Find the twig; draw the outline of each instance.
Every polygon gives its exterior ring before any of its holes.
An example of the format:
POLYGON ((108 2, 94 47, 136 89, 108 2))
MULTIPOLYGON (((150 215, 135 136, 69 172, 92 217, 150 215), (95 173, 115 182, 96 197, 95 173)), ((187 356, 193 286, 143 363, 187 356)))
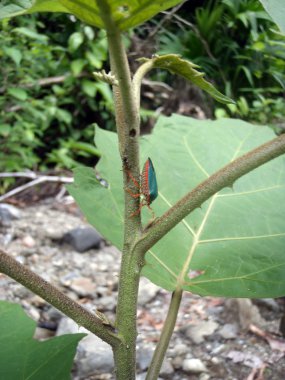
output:
POLYGON ((23 177, 33 179, 32 181, 25 184, 17 187, 8 192, 0 197, 0 202, 31 187, 32 187, 44 182, 50 182, 67 183, 71 183, 73 182, 73 178, 69 177, 55 176, 37 175, 36 173, 32 172, 16 172, 14 173, 0 173, 0 178, 15 177, 23 177))
POLYGON ((17 281, 55 307, 74 320, 79 326, 83 326, 106 342, 113 346, 117 345, 121 341, 115 334, 111 325, 106 325, 101 316, 92 313, 70 298, 54 286, 36 274, 13 258, 0 248, 0 271, 17 281))

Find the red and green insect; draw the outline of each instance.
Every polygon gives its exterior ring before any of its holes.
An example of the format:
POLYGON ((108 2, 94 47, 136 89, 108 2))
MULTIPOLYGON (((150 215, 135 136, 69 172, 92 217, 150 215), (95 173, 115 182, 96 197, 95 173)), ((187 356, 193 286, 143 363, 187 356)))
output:
POLYGON ((133 198, 140 198, 140 205, 138 211, 132 214, 132 216, 139 214, 141 211, 142 207, 146 206, 153 212, 150 206, 151 203, 157 198, 158 194, 158 189, 155 170, 152 162, 150 158, 148 158, 143 167, 140 180, 140 186, 138 183, 133 177, 130 172, 129 175, 133 182, 135 186, 139 189, 139 193, 135 194, 128 189, 127 190, 133 198))

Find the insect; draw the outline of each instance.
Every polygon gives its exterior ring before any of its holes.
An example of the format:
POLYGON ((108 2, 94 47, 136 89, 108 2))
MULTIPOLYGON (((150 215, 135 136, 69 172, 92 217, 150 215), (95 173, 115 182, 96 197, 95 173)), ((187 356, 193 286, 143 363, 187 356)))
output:
POLYGON ((140 185, 133 177, 129 171, 128 174, 132 180, 135 186, 139 189, 139 193, 135 194, 130 191, 132 190, 127 189, 131 196, 135 198, 140 198, 140 205, 138 210, 130 216, 138 215, 141 211, 142 207, 147 206, 151 210, 154 216, 154 213, 150 205, 158 196, 158 188, 157 183, 156 176, 153 164, 150 158, 148 158, 144 165, 140 178, 140 185))

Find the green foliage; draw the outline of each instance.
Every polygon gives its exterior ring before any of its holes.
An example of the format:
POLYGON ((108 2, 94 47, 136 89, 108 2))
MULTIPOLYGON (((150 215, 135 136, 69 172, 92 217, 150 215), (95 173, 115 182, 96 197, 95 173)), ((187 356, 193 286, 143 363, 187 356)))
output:
POLYGON ((46 340, 41 342, 33 339, 36 323, 26 315, 21 306, 2 301, 1 300, 0 305, 0 378, 7 380, 25 379, 34 380, 51 380, 66 380, 70 379, 70 373, 76 351, 77 343, 87 334, 71 334, 46 340))
POLYGON ((97 121, 106 128, 113 128, 111 117, 113 111, 112 96, 109 85, 94 80, 92 72, 102 68, 107 59, 107 43, 104 31, 95 31, 90 27, 73 21, 66 16, 48 15, 37 19, 31 16, 19 19, 10 23, 2 21, 0 37, 1 44, 0 53, 2 64, 0 68, 1 87, 0 92, 0 144, 4 147, 0 152, 0 171, 16 171, 25 168, 36 168, 43 169, 51 165, 71 167, 78 161, 85 162, 94 162, 94 157, 97 153, 90 141, 92 140, 94 129, 91 123, 97 121), (79 145, 84 149, 78 149, 79 145))
POLYGON ((213 98, 222 103, 234 103, 233 101, 218 91, 212 84, 208 82, 203 78, 205 74, 196 70, 197 66, 191 62, 185 60, 181 58, 177 55, 171 54, 167 54, 169 55, 157 56, 151 59, 142 59, 143 63, 144 62, 152 61, 153 67, 167 70, 174 74, 181 76, 194 84, 198 87, 210 94, 213 98))
MULTIPOLYGON (((83 22, 100 28, 104 28, 104 24, 101 18, 97 3, 95 1, 91 2, 88 0, 37 0, 33 1, 29 0, 18 0, 13 2, 9 1, 7 5, 5 0, 0 7, 0 18, 13 17, 22 14, 38 12, 61 12, 70 13, 74 15, 83 22)), ((146 0, 126 0, 123 2, 109 0, 104 2, 108 4, 113 18, 121 30, 126 30, 134 27, 142 23, 151 18, 156 14, 181 2, 183 0, 166 0, 162 2, 158 2, 146 0)))
MULTIPOLYGON (((170 290, 174 290, 179 276, 184 272, 185 280, 184 289, 202 295, 238 297, 276 297, 284 294, 285 288, 284 280, 285 272, 283 249, 285 243, 284 202, 284 156, 266 164, 242 178, 234 184, 233 189, 225 189, 210 199, 171 231, 146 254, 147 265, 143 268, 143 274, 158 285, 170 290), (194 272, 198 276, 191 279, 194 272)), ((157 215, 161 215, 187 192, 209 176, 235 158, 272 138, 274 134, 268 128, 255 126, 241 121, 201 121, 174 115, 170 118, 160 117, 153 134, 142 139, 142 163, 148 157, 152 158, 157 175, 159 195, 152 207, 157 215)), ((75 172, 75 183, 68 188, 90 223, 118 248, 122 248, 123 224, 123 202, 124 198, 116 134, 97 129, 96 143, 103 155, 96 168, 109 185, 106 189, 97 181, 93 169, 79 167, 75 172), (111 150, 113 155, 105 154, 111 150)), ((150 217, 149 210, 143 210, 144 222, 148 221, 150 217)))
MULTIPOLYGON (((276 31, 274 25, 267 14, 257 0, 238 0, 234 1, 228 0, 219 1, 211 0, 202 8, 197 8, 194 15, 177 14, 177 19, 173 16, 174 25, 161 30, 159 54, 174 53, 180 54, 203 68, 207 75, 214 80, 218 87, 230 97, 236 100, 242 97, 246 99, 249 107, 261 96, 266 99, 275 99, 284 94, 285 86, 285 37, 276 31), (177 29, 177 21, 182 28, 177 29)), ((259 117, 255 119, 256 113, 254 109, 247 114, 248 119, 259 121, 259 117)), ((268 112, 265 122, 274 122, 276 115, 268 112)), ((244 116, 240 111, 235 114, 231 113, 232 116, 244 116)), ((285 117, 285 110, 281 116, 285 117)))

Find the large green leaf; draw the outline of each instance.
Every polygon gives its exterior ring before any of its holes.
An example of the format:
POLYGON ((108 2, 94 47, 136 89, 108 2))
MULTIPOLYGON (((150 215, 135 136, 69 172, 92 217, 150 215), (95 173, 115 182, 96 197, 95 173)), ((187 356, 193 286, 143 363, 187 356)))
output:
POLYGON ((283 33, 284 35, 285 33, 285 1, 283 0, 260 0, 265 9, 266 10, 283 33))
MULTIPOLYGON (((241 297, 274 297, 285 295, 285 217, 285 158, 281 157, 266 164, 238 180, 232 189, 224 189, 202 205, 201 209, 197 209, 170 232, 147 253, 143 274, 155 283, 169 290, 175 289, 180 275, 185 272, 184 289, 202 295, 241 297)), ((195 186, 233 159, 274 137, 272 131, 266 127, 255 126, 238 120, 200 121, 181 116, 174 115, 168 118, 161 117, 154 129, 153 135, 142 137, 142 160, 151 157, 156 170, 159 189, 159 195, 153 204, 154 212, 159 216, 195 186)), ((123 194, 120 167, 117 149, 117 138, 114 133, 97 130, 96 143, 103 155, 96 169, 109 183, 108 189, 99 185, 94 176, 94 171, 88 170, 88 176, 84 177, 84 169, 78 168, 74 184, 68 188, 92 224, 109 240, 121 249, 123 230, 123 194)), ((142 212, 145 223, 151 218, 151 214, 147 208, 142 212)))
MULTIPOLYGON (((84 0, 15 0, 6 5, 0 5, 0 19, 6 17, 13 17, 21 14, 39 12, 67 12, 72 14, 82 21, 100 28, 104 27, 96 1, 84 0)), ((161 2, 146 0, 106 0, 110 7, 113 19, 114 19, 121 30, 126 30, 134 27, 146 21, 154 16, 158 13, 176 5, 183 0, 166 0, 161 2)))
POLYGON ((198 66, 189 61, 182 59, 179 55, 173 54, 166 54, 168 55, 157 56, 153 58, 149 59, 142 58, 142 61, 145 62, 152 61, 153 67, 160 68, 168 70, 173 73, 181 76, 193 83, 200 88, 205 91, 209 93, 213 98, 222 103, 234 103, 234 101, 229 98, 221 93, 209 82, 204 79, 205 74, 198 71, 194 68, 198 68, 198 66))
POLYGON ((33 339, 36 323, 28 317, 19 305, 1 301, 0 306, 0 378, 4 380, 14 380, 18 379, 25 380, 40 380, 67 380, 71 378, 70 373, 78 341, 87 334, 78 334, 66 335, 50 339, 40 342, 33 339))

